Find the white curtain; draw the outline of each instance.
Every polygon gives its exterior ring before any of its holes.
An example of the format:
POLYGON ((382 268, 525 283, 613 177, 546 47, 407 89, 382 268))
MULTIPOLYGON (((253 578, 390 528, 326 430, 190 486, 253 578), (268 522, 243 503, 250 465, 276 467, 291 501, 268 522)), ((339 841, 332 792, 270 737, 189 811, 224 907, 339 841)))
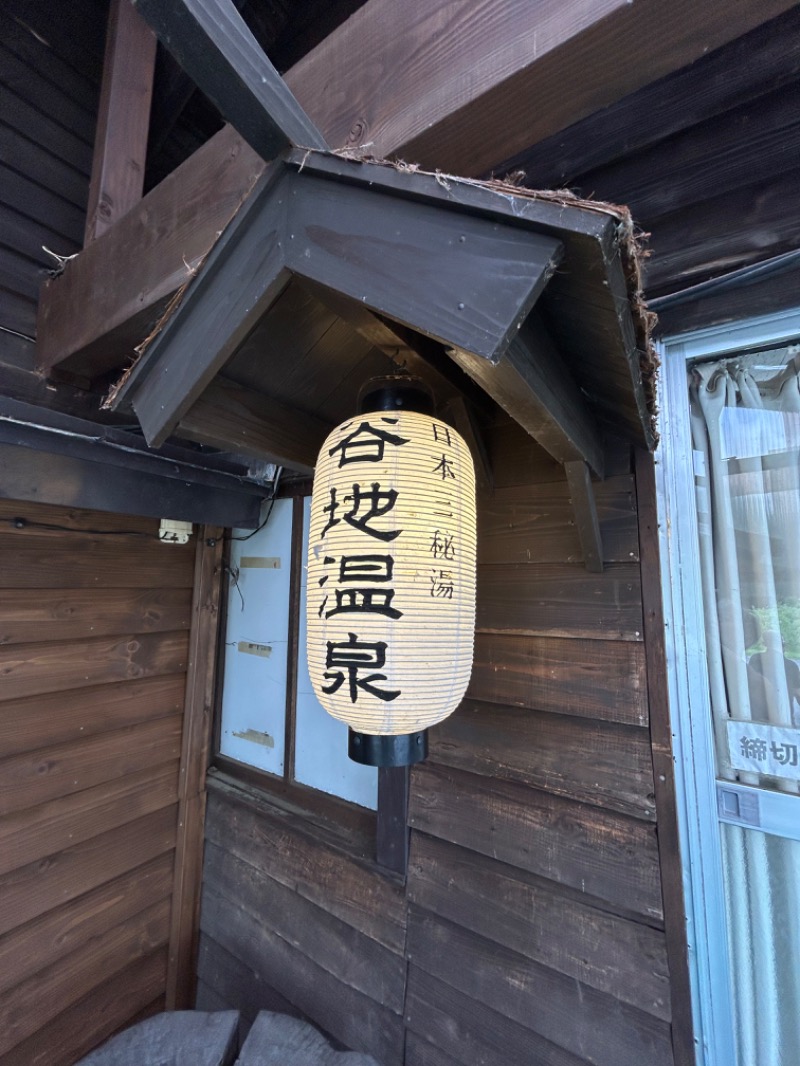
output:
MULTIPOLYGON (((796 781, 732 769, 728 754, 727 720, 735 719, 791 728, 800 726, 800 600, 800 376, 793 364, 769 376, 753 367, 754 359, 701 364, 691 372, 692 426, 709 674, 719 777, 796 794, 796 781)), ((738 1066, 800 1066, 800 843, 725 824, 723 842, 738 1066)))

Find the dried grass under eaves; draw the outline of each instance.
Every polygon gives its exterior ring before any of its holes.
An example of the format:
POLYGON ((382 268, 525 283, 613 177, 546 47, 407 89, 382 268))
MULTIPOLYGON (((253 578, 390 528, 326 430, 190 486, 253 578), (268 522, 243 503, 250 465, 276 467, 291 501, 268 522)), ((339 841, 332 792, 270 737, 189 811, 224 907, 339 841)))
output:
MULTIPOLYGON (((658 441, 657 420, 657 377, 660 363, 652 339, 658 316, 647 308, 642 285, 642 264, 650 254, 645 245, 649 234, 638 230, 627 206, 579 197, 569 190, 533 190, 518 183, 525 176, 519 171, 514 179, 476 179, 457 176, 438 171, 429 171, 416 164, 410 164, 400 160, 377 159, 366 153, 364 148, 334 150, 328 153, 347 160, 389 167, 401 172, 430 176, 446 189, 453 183, 492 190, 504 196, 513 196, 552 203, 565 207, 574 207, 609 216, 617 221, 616 233, 617 245, 628 292, 628 297, 636 338, 642 386, 654 440, 658 441)), ((309 155, 318 151, 309 149, 309 155)))
MULTIPOLYGON (((368 145, 352 149, 342 149, 325 152, 315 149, 300 149, 308 154, 330 154, 350 161, 392 168, 400 172, 430 176, 446 189, 453 183, 488 189, 504 196, 513 196, 587 210, 606 215, 616 220, 616 240, 628 292, 628 297, 636 338, 642 386, 654 440, 658 441, 656 388, 659 360, 652 341, 652 334, 657 321, 656 313, 648 310, 642 287, 642 262, 650 255, 644 244, 649 234, 637 230, 629 209, 625 206, 580 197, 568 190, 532 190, 513 180, 467 178, 424 169, 417 164, 373 158, 366 151, 368 145)), ((178 308, 185 292, 210 252, 210 247, 171 300, 150 333, 136 348, 136 357, 121 377, 111 388, 102 406, 110 407, 144 353, 178 308)), ((246 194, 238 204, 230 219, 229 224, 246 199, 246 194)))

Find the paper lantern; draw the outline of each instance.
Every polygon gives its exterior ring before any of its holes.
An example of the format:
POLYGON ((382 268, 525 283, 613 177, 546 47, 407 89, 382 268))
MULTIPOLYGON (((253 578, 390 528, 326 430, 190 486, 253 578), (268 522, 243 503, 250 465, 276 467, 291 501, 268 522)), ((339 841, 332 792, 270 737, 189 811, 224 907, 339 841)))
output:
POLYGON ((474 467, 466 442, 452 427, 422 410, 428 398, 405 383, 372 390, 362 405, 364 412, 339 425, 324 442, 316 467, 310 519, 307 610, 308 663, 314 692, 328 713, 350 725, 349 754, 356 761, 380 765, 400 765, 418 761, 428 752, 425 730, 453 712, 463 697, 471 674, 474 641, 476 536, 474 467))

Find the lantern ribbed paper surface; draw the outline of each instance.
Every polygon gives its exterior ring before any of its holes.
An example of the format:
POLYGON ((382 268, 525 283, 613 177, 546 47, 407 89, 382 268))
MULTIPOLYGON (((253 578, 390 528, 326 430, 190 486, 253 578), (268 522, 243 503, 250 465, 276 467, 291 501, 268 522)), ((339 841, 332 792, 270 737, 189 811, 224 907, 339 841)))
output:
POLYGON ((335 429, 323 445, 316 469, 311 509, 308 566, 308 663, 315 694, 329 713, 363 734, 406 735, 439 722, 456 708, 468 684, 472 666, 475 613, 475 478, 469 447, 451 426, 423 414, 406 411, 380 411, 355 417, 335 429))

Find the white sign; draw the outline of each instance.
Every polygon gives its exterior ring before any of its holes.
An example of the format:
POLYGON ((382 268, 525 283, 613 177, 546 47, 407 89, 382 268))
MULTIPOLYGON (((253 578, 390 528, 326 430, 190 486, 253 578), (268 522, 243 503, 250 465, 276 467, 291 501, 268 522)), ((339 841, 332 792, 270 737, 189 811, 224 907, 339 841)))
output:
POLYGON ((773 726, 762 723, 730 719, 727 723, 728 755, 731 766, 736 769, 759 773, 763 775, 800 780, 800 729, 773 726))

